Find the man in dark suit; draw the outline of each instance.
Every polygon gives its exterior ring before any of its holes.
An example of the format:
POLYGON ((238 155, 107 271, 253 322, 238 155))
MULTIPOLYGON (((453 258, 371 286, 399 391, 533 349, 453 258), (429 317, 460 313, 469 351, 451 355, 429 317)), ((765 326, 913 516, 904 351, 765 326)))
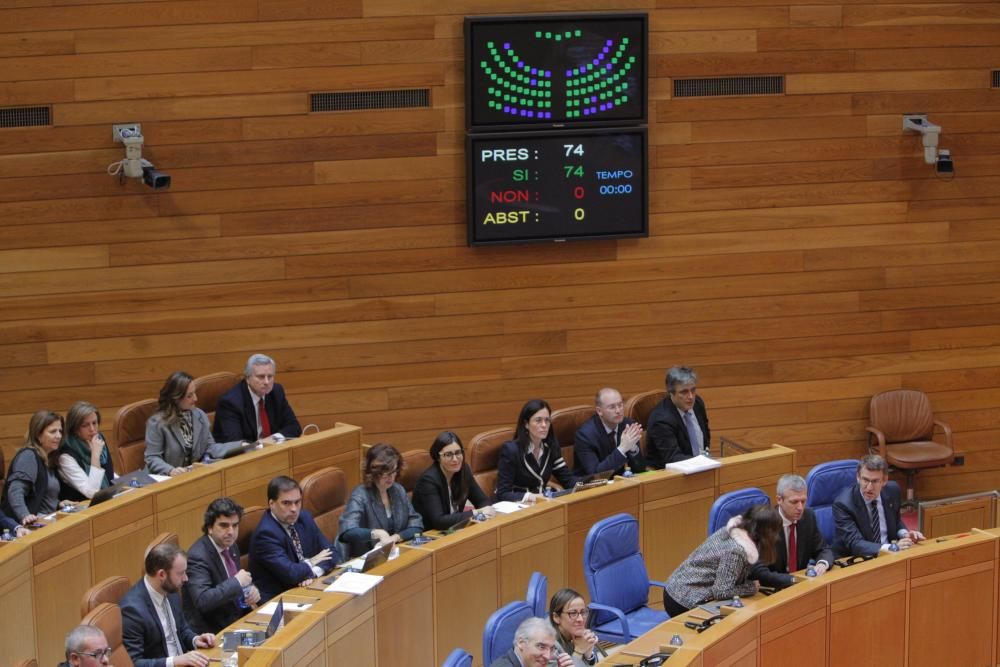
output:
POLYGON ((805 569, 812 560, 816 574, 821 575, 828 570, 833 560, 833 553, 826 543, 818 526, 815 515, 811 509, 805 507, 807 489, 805 480, 800 475, 788 474, 779 479, 776 492, 777 506, 783 525, 775 548, 776 560, 771 564, 757 563, 751 576, 763 585, 779 589, 792 585, 795 581, 789 573, 805 569))
POLYGON ((337 553, 317 526, 312 516, 302 508, 302 492, 298 482, 286 476, 278 476, 270 481, 267 490, 269 511, 265 513, 251 539, 249 558, 250 571, 260 591, 262 603, 285 590, 300 585, 306 585, 334 567, 338 561, 337 553))
POLYGON ((689 367, 671 367, 666 377, 667 398, 654 408, 649 416, 647 424, 646 463, 652 469, 664 468, 665 464, 684 460, 710 451, 710 432, 705 403, 697 393, 697 374, 689 367))
POLYGON ((639 448, 642 432, 642 426, 631 419, 625 418, 623 401, 620 393, 614 388, 603 388, 595 395, 595 414, 580 426, 574 437, 574 473, 578 478, 609 470, 622 474, 627 465, 632 472, 643 472, 646 466, 639 448))
POLYGON ((272 358, 262 354, 254 354, 249 357, 245 369, 245 378, 219 398, 212 433, 217 442, 247 441, 252 442, 278 434, 286 438, 300 436, 302 430, 280 384, 275 383, 276 365, 272 358))
POLYGON ((504 654, 493 660, 489 667, 547 667, 554 659, 556 667, 574 667, 574 661, 570 654, 561 651, 556 655, 557 642, 555 629, 547 619, 531 617, 523 621, 516 630, 513 647, 504 654))
POLYGON ((155 546, 147 555, 145 561, 145 574, 123 597, 120 603, 122 618, 122 636, 125 647, 136 667, 168 667, 168 658, 173 666, 206 667, 209 663, 209 657, 194 649, 215 647, 215 635, 210 633, 196 634, 190 627, 182 612, 179 590, 187 580, 186 572, 187 560, 184 551, 172 544, 166 543, 155 546))
POLYGON ((196 632, 218 632, 249 612, 251 606, 260 601, 260 595, 253 583, 249 571, 239 568, 240 554, 236 541, 243 512, 242 506, 228 498, 219 498, 211 502, 204 515, 203 534, 188 550, 187 582, 184 586, 183 605, 186 617, 196 632))
POLYGON ((900 517, 900 492, 897 486, 885 486, 888 479, 888 467, 886 461, 878 455, 868 455, 859 462, 857 472, 857 484, 844 489, 834 502, 833 511, 836 529, 835 551, 839 554, 875 556, 896 546, 900 549, 905 549, 926 538, 918 531, 907 530, 900 517))

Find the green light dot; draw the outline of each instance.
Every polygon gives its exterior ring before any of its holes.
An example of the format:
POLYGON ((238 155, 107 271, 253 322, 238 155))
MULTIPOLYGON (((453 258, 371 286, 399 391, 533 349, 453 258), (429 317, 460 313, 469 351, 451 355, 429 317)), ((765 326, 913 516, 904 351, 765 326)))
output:
POLYGON ((556 36, 555 34, 555 41, 559 42, 560 41, 562 40, 562 35, 557 34, 556 36))
POLYGON ((582 30, 577 29, 576 31, 575 29, 575 36, 578 37, 582 36, 582 30))
POLYGON ((552 33, 550 32, 546 32, 545 35, 546 39, 551 39, 552 37, 552 33))
POLYGON ((542 34, 542 32, 540 31, 536 31, 534 36, 537 38, 541 38, 542 34))

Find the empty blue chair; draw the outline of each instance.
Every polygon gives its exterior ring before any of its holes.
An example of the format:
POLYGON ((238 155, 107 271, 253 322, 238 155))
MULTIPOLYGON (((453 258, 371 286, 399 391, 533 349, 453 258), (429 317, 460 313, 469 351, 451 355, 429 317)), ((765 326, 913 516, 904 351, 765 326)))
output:
POLYGON ((832 508, 834 502, 843 489, 856 483, 857 459, 831 461, 819 464, 813 467, 806 476, 807 492, 806 506, 812 509, 816 516, 818 526, 827 544, 833 545, 835 540, 835 525, 832 508))
POLYGON ((517 627, 526 619, 532 617, 532 610, 528 603, 522 600, 517 600, 502 607, 493 613, 488 619, 484 629, 483 640, 483 664, 488 666, 497 658, 512 648, 517 627))
POLYGON ((729 519, 742 513, 752 506, 762 504, 770 506, 770 498, 765 492, 758 488, 747 488, 720 495, 713 504, 709 514, 707 535, 710 535, 720 528, 725 527, 729 519))
POLYGON ((639 547, 638 521, 630 515, 622 513, 600 520, 591 527, 584 544, 584 574, 591 598, 592 628, 601 640, 625 644, 670 618, 666 612, 647 607, 649 585, 665 588, 665 583, 650 580, 639 547))
POLYGON ((473 662, 473 656, 461 648, 457 648, 448 655, 441 667, 471 667, 473 662))
POLYGON ((526 598, 526 601, 532 609, 532 614, 537 617, 543 618, 547 618, 547 608, 548 604, 547 595, 547 577, 543 574, 539 572, 534 572, 529 581, 526 598))

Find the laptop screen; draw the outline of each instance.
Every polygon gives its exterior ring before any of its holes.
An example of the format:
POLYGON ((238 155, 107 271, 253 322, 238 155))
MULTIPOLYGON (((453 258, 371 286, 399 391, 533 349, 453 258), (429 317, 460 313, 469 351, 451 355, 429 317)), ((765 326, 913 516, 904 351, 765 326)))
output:
POLYGON ((283 619, 283 601, 279 600, 266 629, 265 637, 270 638, 279 628, 283 619))

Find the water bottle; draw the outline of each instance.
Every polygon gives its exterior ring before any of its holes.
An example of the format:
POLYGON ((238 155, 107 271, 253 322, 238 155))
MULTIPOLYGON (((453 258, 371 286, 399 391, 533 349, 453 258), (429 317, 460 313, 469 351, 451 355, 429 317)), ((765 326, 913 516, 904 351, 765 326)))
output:
POLYGON ((626 465, 622 475, 625 478, 629 478, 633 477, 634 474, 631 469, 630 466, 626 465))
POLYGON ((9 529, 4 529, 1 537, 0 535, 0 541, 6 542, 10 542, 14 540, 14 536, 9 529))
POLYGON ((247 601, 249 595, 252 589, 252 586, 247 586, 242 588, 242 595, 238 600, 238 604, 241 609, 246 611, 250 611, 251 605, 247 601))
POLYGON ((744 606, 739 595, 734 595, 734 596, 729 606, 735 608, 743 608, 744 606))
POLYGON ((553 498, 553 493, 554 495, 553 489, 550 487, 546 486, 544 490, 544 496, 549 499, 553 498))
POLYGON ((810 559, 807 566, 806 575, 809 577, 816 577, 817 573, 815 568, 816 562, 814 559, 810 559))

